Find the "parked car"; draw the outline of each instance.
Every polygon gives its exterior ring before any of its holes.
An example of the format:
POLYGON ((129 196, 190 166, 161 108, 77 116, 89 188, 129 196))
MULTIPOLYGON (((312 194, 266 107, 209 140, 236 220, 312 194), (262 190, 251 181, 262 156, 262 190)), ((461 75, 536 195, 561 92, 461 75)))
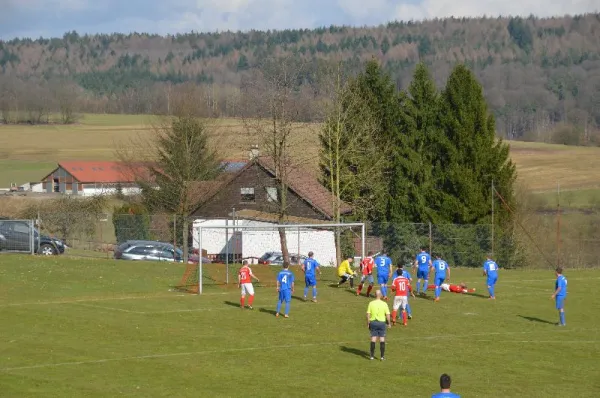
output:
POLYGON ((42 234, 35 228, 32 229, 31 225, 24 221, 0 220, 0 250, 14 251, 31 252, 31 235, 33 231, 33 243, 38 254, 45 255, 56 255, 63 254, 65 250, 65 246, 62 240, 42 234))
MULTIPOLYGON (((183 262, 183 251, 170 243, 156 241, 138 240, 129 240, 119 245, 114 251, 114 259, 131 260, 161 261, 178 262, 183 262)), ((188 263, 198 263, 198 256, 191 253, 188 257, 188 263)), ((203 258, 203 263, 210 263, 210 260, 203 258)))
MULTIPOLYGON (((283 254, 280 252, 266 252, 258 261, 259 264, 270 265, 283 265, 283 254)), ((307 256, 302 255, 298 254, 294 254, 290 253, 290 261, 292 265, 299 264, 303 263, 307 256)))

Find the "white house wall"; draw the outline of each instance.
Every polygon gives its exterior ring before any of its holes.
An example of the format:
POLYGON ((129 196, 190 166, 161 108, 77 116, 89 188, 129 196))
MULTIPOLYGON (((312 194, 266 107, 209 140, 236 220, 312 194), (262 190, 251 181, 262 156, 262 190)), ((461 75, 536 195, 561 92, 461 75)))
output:
MULTIPOLYGON (((315 259, 323 266, 334 266, 336 261, 335 238, 333 230, 326 230, 302 229, 298 231, 288 227, 286 234, 289 253, 306 254, 313 250, 315 259)), ((241 242, 237 245, 242 247, 242 257, 261 257, 265 252, 274 251, 280 253, 281 249, 277 224, 261 222, 250 220, 237 220, 237 226, 273 226, 273 230, 269 229, 240 229, 241 242)), ((225 226, 227 221, 220 219, 218 220, 197 220, 193 221, 194 240, 193 245, 195 249, 199 249, 198 235, 200 226, 202 226, 202 249, 207 251, 207 255, 225 254, 227 250, 226 237, 226 229, 210 229, 210 226, 225 226)), ((229 253, 233 253, 234 244, 233 233, 233 221, 229 219, 229 223, 232 227, 229 231, 229 253)))

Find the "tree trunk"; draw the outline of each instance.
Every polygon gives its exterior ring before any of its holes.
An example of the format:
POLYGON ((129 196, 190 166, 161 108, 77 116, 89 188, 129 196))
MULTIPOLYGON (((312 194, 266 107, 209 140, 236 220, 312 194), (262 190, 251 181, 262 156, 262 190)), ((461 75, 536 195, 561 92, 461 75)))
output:
MULTIPOLYGON (((183 259, 182 259, 184 264, 187 264, 188 260, 188 250, 189 230, 188 232, 189 225, 189 221, 187 215, 183 215, 182 219, 182 236, 183 240, 182 243, 183 259)), ((202 248, 200 248, 199 253, 202 253, 202 248)))
POLYGON ((284 228, 280 228, 278 229, 280 240, 280 242, 284 263, 292 265, 290 263, 289 249, 288 251, 286 229, 284 228))

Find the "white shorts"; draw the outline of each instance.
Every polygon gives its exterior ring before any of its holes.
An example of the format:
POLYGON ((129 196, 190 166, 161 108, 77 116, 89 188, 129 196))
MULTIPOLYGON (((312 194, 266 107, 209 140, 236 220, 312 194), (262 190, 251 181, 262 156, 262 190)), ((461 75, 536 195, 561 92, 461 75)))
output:
POLYGON ((449 292, 450 290, 450 285, 446 283, 442 283, 440 286, 442 290, 449 292))
POLYGON ((402 310, 406 310, 408 302, 408 297, 406 296, 395 296, 394 299, 393 306, 393 310, 398 310, 400 307, 402 310))
POLYGON ((241 295, 244 296, 247 294, 252 296, 254 295, 254 291, 253 284, 251 283, 245 283, 241 284, 241 295))

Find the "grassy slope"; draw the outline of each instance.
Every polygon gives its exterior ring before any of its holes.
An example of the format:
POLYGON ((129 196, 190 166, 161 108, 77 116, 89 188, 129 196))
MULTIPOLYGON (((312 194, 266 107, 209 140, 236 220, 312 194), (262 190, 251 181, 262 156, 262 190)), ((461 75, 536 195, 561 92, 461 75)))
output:
MULTIPOLYGON (((375 390, 398 392, 403 396, 427 396, 436 390, 440 372, 452 373, 454 390, 464 397, 552 396, 557 390, 565 397, 598 397, 600 385, 596 372, 600 348, 598 317, 600 306, 588 286, 600 277, 597 271, 569 271, 569 294, 566 329, 554 327, 556 314, 550 297, 554 276, 548 271, 506 271, 501 274, 496 303, 474 296, 444 293, 439 303, 416 298, 411 301, 415 317, 406 328, 398 327, 389 331, 385 363, 367 361, 363 356, 368 347, 368 333, 363 323, 367 299, 354 297, 349 291, 325 286, 335 278, 327 269, 320 284, 318 305, 294 300, 290 319, 276 319, 272 313, 276 301, 274 288, 258 287, 254 311, 239 311, 237 290, 209 285, 204 296, 182 296, 167 289, 183 273, 180 267, 172 265, 59 258, 35 258, 7 255, 0 264, 0 318, 0 383, 5 396, 50 396, 91 397, 124 395, 146 397, 173 396, 318 396, 365 395, 375 390)), ((481 292, 483 281, 479 271, 456 269, 452 280, 469 282, 481 292)), ((262 269, 262 280, 271 279, 277 271, 262 269)))

